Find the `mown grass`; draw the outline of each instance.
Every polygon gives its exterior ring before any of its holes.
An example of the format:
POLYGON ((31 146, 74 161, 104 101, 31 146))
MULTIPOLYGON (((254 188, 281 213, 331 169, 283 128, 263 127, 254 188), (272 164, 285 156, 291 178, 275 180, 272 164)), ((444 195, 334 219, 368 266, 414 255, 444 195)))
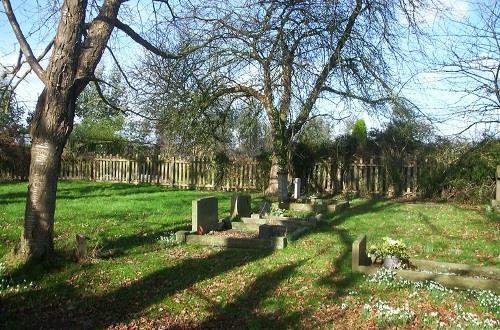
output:
MULTIPOLYGON (((55 230, 55 242, 59 257, 49 264, 38 266, 17 266, 11 263, 10 252, 21 233, 26 183, 0 184, 0 261, 8 265, 7 276, 12 285, 0 289, 0 328, 94 328, 136 326, 142 327, 255 328, 354 328, 395 326, 400 327, 435 327, 439 321, 451 327, 458 314, 454 309, 456 303, 483 319, 499 319, 498 307, 485 307, 466 292, 444 292, 411 288, 390 288, 368 282, 365 277, 350 271, 350 246, 359 234, 366 233, 370 242, 385 236, 403 239, 414 255, 420 258, 494 266, 498 266, 500 246, 499 219, 485 216, 482 212, 448 204, 416 203, 401 203, 379 200, 356 200, 350 210, 327 218, 327 223, 307 233, 284 250, 276 251, 229 250, 200 247, 167 245, 159 238, 166 233, 188 227, 190 223, 191 201, 201 196, 216 195, 219 199, 219 217, 228 214, 231 194, 173 190, 155 186, 138 186, 81 182, 61 182, 59 186, 55 230), (410 320, 399 323, 367 313, 363 306, 379 300, 394 306, 408 305, 417 314, 410 320), (95 249, 95 257, 79 264, 70 260, 76 233, 83 233, 90 237, 89 245, 95 249), (14 287, 25 280, 34 284, 14 287)), ((254 195, 254 207, 259 196, 254 195)))

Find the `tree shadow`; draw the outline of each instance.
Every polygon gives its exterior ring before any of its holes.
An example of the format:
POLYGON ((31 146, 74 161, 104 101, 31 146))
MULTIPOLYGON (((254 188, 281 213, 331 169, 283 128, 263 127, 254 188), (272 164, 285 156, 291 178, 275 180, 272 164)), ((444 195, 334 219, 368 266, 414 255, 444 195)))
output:
POLYGON ((5 205, 13 203, 21 202, 25 200, 27 196, 27 190, 23 192, 16 192, 4 193, 0 194, 0 205, 5 205))
POLYGON ((300 319, 304 316, 305 311, 291 313, 283 309, 274 313, 266 314, 255 312, 261 302, 273 294, 273 290, 279 286, 281 282, 288 278, 295 270, 305 263, 306 259, 292 264, 286 265, 270 272, 265 273, 260 276, 241 294, 232 302, 224 306, 216 303, 212 309, 212 316, 197 326, 197 329, 235 328, 239 329, 250 328, 286 328, 293 324, 297 324, 300 319))
POLYGON ((338 226, 351 217, 362 214, 379 212, 386 208, 388 204, 380 204, 384 199, 375 197, 359 205, 353 207, 333 216, 332 220, 326 225, 338 236, 343 247, 341 254, 333 261, 331 273, 320 278, 317 282, 328 287, 335 291, 331 295, 332 298, 339 299, 347 294, 350 288, 363 281, 363 275, 352 271, 351 267, 352 249, 352 244, 356 238, 351 235, 347 230, 338 226))
POLYGON ((211 254, 204 258, 192 258, 184 260, 170 267, 163 268, 141 278, 133 283, 120 287, 113 291, 102 295, 86 295, 76 290, 69 284, 61 283, 54 287, 49 287, 42 290, 16 294, 6 297, 2 302, 2 311, 0 321, 7 326, 20 326, 24 328, 102 328, 122 322, 126 322, 135 317, 150 306, 184 289, 192 286, 196 283, 222 274, 230 270, 265 257, 271 254, 271 250, 224 250, 211 254), (32 319, 26 319, 23 315, 37 315, 32 319), (54 297, 55 292, 64 296, 54 297))
MULTIPOLYGON (((22 293, 7 295, 0 303, 0 327, 45 328, 103 328, 132 320, 143 315, 148 308, 200 282, 217 276, 244 265, 266 257, 274 252, 270 250, 244 250, 232 249, 218 251, 207 256, 178 260, 171 266, 165 267, 127 283, 121 284, 116 289, 100 294, 79 290, 73 283, 64 281, 53 286, 22 293), (34 316, 28 319, 22 315, 34 316)), ((230 325, 234 327, 288 327, 299 322, 309 311, 291 312, 279 306, 276 312, 270 313, 259 312, 259 304, 273 294, 273 290, 296 270, 305 261, 302 260, 262 274, 242 293, 227 305, 215 304, 212 310, 212 314, 199 328, 215 327, 220 329, 222 325, 230 325)), ((339 299, 351 288, 362 280, 362 275, 351 272, 350 265, 352 243, 354 239, 347 230, 336 227, 355 215, 370 212, 376 212, 387 206, 377 204, 379 200, 370 200, 365 203, 335 215, 326 223, 307 233, 300 239, 317 232, 329 232, 338 236, 342 245, 341 254, 332 261, 333 268, 331 273, 318 279, 318 283, 332 288, 332 298, 339 299)), ((140 237, 136 234, 118 238, 107 243, 107 248, 129 250, 144 244, 152 244, 157 238, 158 231, 153 231, 146 236, 140 237)), ((329 251, 318 251, 323 255, 329 251)), ((79 275, 76 267, 74 275, 79 275)))

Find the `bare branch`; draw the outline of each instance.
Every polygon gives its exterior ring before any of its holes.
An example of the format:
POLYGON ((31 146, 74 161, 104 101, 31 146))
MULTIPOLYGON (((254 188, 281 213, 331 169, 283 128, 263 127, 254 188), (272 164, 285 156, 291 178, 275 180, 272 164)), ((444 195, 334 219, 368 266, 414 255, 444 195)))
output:
POLYGON ((179 54, 170 53, 162 50, 158 47, 152 44, 148 41, 142 37, 129 26, 122 22, 117 19, 111 20, 107 18, 100 18, 106 20, 111 24, 112 24, 129 36, 129 37, 149 51, 163 58, 168 59, 179 59, 187 55, 200 48, 201 47, 194 47, 183 52, 179 54))
POLYGON ((110 53, 112 58, 118 69, 121 74, 125 80, 128 86, 132 89, 137 92, 138 91, 135 87, 131 85, 130 81, 129 81, 127 76, 121 66, 114 53, 110 47, 108 46, 106 46, 106 47, 110 53))
POLYGON ((333 88, 328 86, 324 86, 323 88, 322 86, 322 91, 333 93, 340 96, 361 101, 368 104, 373 105, 383 104, 387 102, 392 100, 392 98, 391 97, 387 97, 376 99, 372 99, 358 95, 356 95, 350 92, 343 91, 337 90, 333 88))
POLYGON ((19 25, 10 3, 10 0, 2 0, 7 17, 11 25, 15 35, 20 45, 20 47, 25 57, 31 68, 36 74, 39 78, 45 85, 46 82, 46 76, 44 70, 37 59, 33 54, 32 50, 23 33, 19 25))
POLYGON ((89 80, 93 82, 96 88, 98 94, 101 99, 105 104, 111 108, 124 114, 129 113, 131 113, 144 119, 155 121, 159 119, 150 117, 129 109, 123 109, 113 104, 105 97, 99 84, 99 82, 112 86, 108 83, 102 80, 95 77, 89 78, 89 80))

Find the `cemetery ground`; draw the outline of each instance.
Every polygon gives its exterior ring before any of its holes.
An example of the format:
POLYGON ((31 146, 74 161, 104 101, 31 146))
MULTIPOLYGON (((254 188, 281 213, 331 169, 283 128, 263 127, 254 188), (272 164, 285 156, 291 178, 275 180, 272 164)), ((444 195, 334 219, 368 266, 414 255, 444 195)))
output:
MULTIPOLYGON (((55 246, 58 256, 51 262, 41 266, 17 265, 11 253, 20 236, 24 211, 26 183, 3 183, 0 188, 0 328, 146 328, 153 327, 176 328, 378 328, 500 328, 500 297, 490 292, 450 290, 433 283, 411 284, 390 279, 390 273, 379 274, 376 278, 351 272, 351 244, 361 234, 367 234, 370 243, 386 236, 401 239, 409 246, 412 257, 442 261, 499 267, 500 225, 498 214, 446 203, 409 202, 360 199, 352 201, 350 210, 327 216, 324 223, 308 231, 283 250, 255 250, 210 248, 175 244, 174 231, 190 228, 191 200, 215 194, 219 200, 219 218, 229 214, 231 193, 182 191, 155 186, 81 182, 59 182, 55 228, 55 246), (78 264, 72 258, 77 233, 88 235, 90 256, 78 264)), ((252 205, 257 206, 260 194, 252 194, 252 205)))

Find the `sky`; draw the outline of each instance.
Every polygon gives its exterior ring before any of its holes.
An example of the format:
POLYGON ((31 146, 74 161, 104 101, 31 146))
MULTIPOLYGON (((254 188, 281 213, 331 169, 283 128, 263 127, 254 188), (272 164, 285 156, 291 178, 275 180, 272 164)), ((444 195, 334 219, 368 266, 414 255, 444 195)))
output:
MULTIPOLYGON (((406 83, 400 92, 418 106, 422 113, 434 120, 438 134, 452 136, 460 132, 471 123, 469 118, 451 114, 454 110, 469 106, 471 99, 462 93, 449 91, 457 88, 457 85, 450 85, 449 76, 435 69, 439 66, 426 63, 412 63, 411 70, 403 63, 401 67, 406 83)), ((479 21, 481 13, 478 12, 476 4, 465 0, 442 0, 440 4, 440 10, 428 10, 420 13, 420 27, 424 32, 434 35, 432 41, 421 40, 422 44, 417 46, 426 51, 436 62, 447 61, 449 54, 442 50, 443 45, 450 46, 450 42, 458 42, 448 36, 434 37, 437 35, 463 32, 460 27, 462 23, 469 22, 475 24, 479 21)), ((35 54, 40 53, 45 47, 54 32, 54 21, 49 14, 51 9, 39 12, 35 1, 27 0, 12 0, 12 6, 21 26, 31 45, 35 54)), ((18 54, 18 44, 3 11, 0 14, 0 64, 7 66, 12 65, 16 62, 18 54)), ((44 86, 34 74, 30 74, 17 88, 17 98, 28 110, 33 110, 38 96, 44 86)), ((115 52, 123 63, 130 65, 143 53, 140 48, 124 36, 115 35, 113 42, 115 52)), ((364 118, 369 128, 375 128, 381 126, 386 119, 370 114, 364 107, 360 107, 353 113, 353 118, 364 118)), ((467 131, 465 137, 478 138, 485 130, 498 133, 500 129, 498 123, 494 125, 478 125, 467 131)), ((483 57, 488 56, 494 63, 500 63, 500 51, 497 47, 496 52, 488 54, 477 54, 483 57)), ((105 66, 110 67, 113 61, 107 53, 103 59, 105 66)), ((334 134, 342 133, 346 126, 336 124, 334 134)), ((139 4, 136 8, 146 20, 146 10, 139 4)), ((495 0, 478 2, 485 6, 495 6, 495 0)), ((326 108, 334 106, 323 100, 317 106, 326 108)), ((464 45, 452 44, 450 48, 462 49, 464 45)), ((498 108, 493 115, 500 120, 500 112, 498 108)), ((493 28, 500 34, 500 22, 493 28)), ((409 50, 413 45, 411 40, 407 46, 409 50)), ((464 85, 463 81, 458 84, 461 89, 464 85)), ((500 11, 498 4, 495 12, 500 11)), ((46 65, 47 59, 41 65, 46 65)))

